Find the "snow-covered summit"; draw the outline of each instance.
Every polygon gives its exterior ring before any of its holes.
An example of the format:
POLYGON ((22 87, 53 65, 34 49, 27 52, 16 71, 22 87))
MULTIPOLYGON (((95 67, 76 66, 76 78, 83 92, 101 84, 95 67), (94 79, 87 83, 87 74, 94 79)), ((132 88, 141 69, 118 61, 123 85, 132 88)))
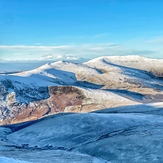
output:
POLYGON ((142 56, 136 55, 130 55, 126 56, 104 56, 90 60, 90 61, 83 63, 91 67, 97 65, 104 64, 105 62, 110 63, 110 67, 113 66, 123 66, 131 68, 139 69, 140 70, 144 70, 149 72, 158 77, 163 77, 163 59, 155 59, 147 58, 142 56))
POLYGON ((105 60, 109 62, 120 63, 127 62, 125 63, 133 62, 140 63, 144 62, 142 63, 146 62, 147 65, 149 62, 152 63, 158 63, 163 62, 163 59, 154 59, 141 56, 137 55, 128 55, 126 56, 102 56, 91 60, 87 62, 84 63, 87 64, 96 63, 100 61, 105 60))

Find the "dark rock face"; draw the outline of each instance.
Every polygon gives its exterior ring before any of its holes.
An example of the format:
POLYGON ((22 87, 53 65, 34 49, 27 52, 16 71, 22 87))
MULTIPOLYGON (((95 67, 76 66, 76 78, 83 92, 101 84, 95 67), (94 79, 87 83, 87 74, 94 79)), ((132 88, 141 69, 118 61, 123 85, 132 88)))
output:
MULTIPOLYGON (((81 108, 82 102, 82 101, 85 97, 81 90, 75 87, 71 86, 50 86, 45 94, 49 94, 49 98, 48 98, 44 100, 33 101, 28 103, 28 104, 16 102, 15 93, 11 93, 11 94, 7 96, 8 101, 7 102, 8 105, 6 107, 2 107, 0 108, 1 112, 1 118, 3 121, 2 120, 1 124, 14 123, 31 120, 34 120, 42 117, 46 115, 52 114, 60 112, 64 112, 64 111, 67 106, 71 106, 76 108, 81 108)), ((38 92, 45 93, 45 89, 43 88, 39 88, 38 92)))
POLYGON ((48 92, 48 87, 30 87, 20 82, 14 83, 10 80, 8 79, 5 80, 2 80, 0 83, 0 118, 1 124, 8 123, 13 123, 11 122, 18 118, 16 117, 22 117, 17 119, 19 119, 23 121, 27 116, 28 118, 30 113, 31 114, 33 107, 30 106, 30 103, 35 101, 36 102, 49 98, 50 96, 48 92), (18 83, 18 87, 14 86, 18 83), (23 114, 24 116, 20 115, 23 114))
POLYGON ((57 86, 55 87, 51 86, 53 87, 49 87, 49 91, 50 97, 48 100, 48 102, 51 107, 53 111, 58 112, 64 112, 64 109, 68 106, 75 106, 82 105, 82 101, 85 97, 80 89, 76 88, 77 87, 67 86, 61 86, 57 87, 57 86))
POLYGON ((75 94, 79 96, 77 98, 82 100, 82 99, 86 98, 85 97, 79 89, 75 87, 71 86, 50 86, 49 89, 49 93, 52 95, 58 95, 56 94, 61 95, 64 93, 65 94, 75 94))
MULTIPOLYGON (((103 109, 103 108, 116 106, 123 105, 127 103, 130 103, 130 101, 125 102, 122 100, 118 102, 116 101, 118 100, 109 102, 108 99, 97 99, 100 97, 96 96, 92 93, 90 97, 88 97, 86 90, 78 87, 72 86, 50 86, 49 85, 48 90, 45 94, 49 94, 48 98, 42 100, 32 101, 28 103, 21 103, 17 101, 16 100, 16 94, 13 92, 7 96, 8 101, 2 106, 0 107, 1 113, 1 120, 0 124, 6 124, 15 123, 38 119, 48 115, 65 112, 89 112, 94 110, 103 109)), ((45 91, 43 88, 43 92, 45 91)))

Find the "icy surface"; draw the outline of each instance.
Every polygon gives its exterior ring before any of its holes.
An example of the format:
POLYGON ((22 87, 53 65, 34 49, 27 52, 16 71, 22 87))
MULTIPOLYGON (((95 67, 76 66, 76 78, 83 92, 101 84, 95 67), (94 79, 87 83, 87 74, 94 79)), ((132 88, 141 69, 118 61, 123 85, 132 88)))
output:
POLYGON ((31 163, 26 161, 21 161, 17 159, 10 158, 2 157, 0 155, 0 162, 3 163, 31 163))
MULTIPOLYGON (((71 152, 56 150, 33 150, 35 151, 29 150, 23 150, 21 151, 13 151, 15 152, 10 151, 10 154, 8 151, 8 153, 3 151, 5 157, 12 157, 15 159, 8 158, 4 158, 3 156, 3 162, 5 159, 11 162, 13 159, 13 162, 15 163, 14 161, 18 161, 17 158, 18 158, 21 160, 25 160, 27 161, 21 162, 20 160, 20 163, 28 163, 28 162, 33 163, 46 163, 44 162, 53 163, 89 163, 105 163, 108 161, 105 161, 102 159, 97 158, 89 156, 89 155, 77 153, 78 152, 71 152)), ((3 163, 7 163, 9 162, 5 162, 3 163)), ((18 163, 19 163, 19 162, 15 162, 18 163)), ((1 155, 0 157, 1 159, 1 155)))
POLYGON ((162 103, 157 103, 155 104, 127 106, 101 110, 93 113, 82 113, 78 114, 74 113, 63 113, 47 117, 34 122, 30 122, 26 124, 12 125, 1 127, 1 135, 6 138, 1 142, 6 143, 1 145, 9 149, 1 148, 0 156, 31 162, 44 162, 46 158, 50 162, 77 162, 85 163, 108 162, 131 162, 135 163, 140 162, 163 162, 162 152, 163 154, 163 129, 163 107, 162 103), (4 135, 2 131, 7 131, 4 135))

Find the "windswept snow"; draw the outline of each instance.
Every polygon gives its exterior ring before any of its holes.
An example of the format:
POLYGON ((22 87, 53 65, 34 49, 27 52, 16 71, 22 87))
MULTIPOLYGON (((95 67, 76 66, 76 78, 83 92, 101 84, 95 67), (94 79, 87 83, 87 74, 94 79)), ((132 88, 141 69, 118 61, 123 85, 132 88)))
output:
POLYGON ((18 77, 30 80, 25 82, 23 79, 23 82, 28 83, 32 82, 33 83, 36 85, 41 86, 46 86, 56 82, 57 83, 65 83, 70 84, 75 82, 76 80, 75 74, 67 71, 59 70, 61 69, 56 69, 51 67, 50 64, 46 64, 46 65, 40 67, 36 69, 30 71, 26 71, 19 73, 16 74, 16 76, 14 74, 10 76, 12 77, 13 76, 18 77), (39 80, 40 82, 37 81, 39 80))
POLYGON ((158 102, 155 106, 145 105, 139 105, 119 107, 111 109, 107 109, 92 113, 83 113, 77 114, 67 113, 50 116, 33 122, 29 122, 25 124, 14 125, 6 126, 6 127, 11 129, 11 132, 6 133, 6 139, 4 141, 13 145, 8 146, 15 151, 8 151, 4 149, 1 149, 0 154, 1 157, 9 157, 15 159, 32 162, 42 162, 46 159, 50 162, 57 161, 70 163, 74 162, 76 163, 80 162, 93 163, 99 162, 103 163, 108 162, 131 162, 135 163, 140 162, 154 162, 158 163, 163 161, 162 152, 163 147, 162 143, 163 139, 162 135, 163 133, 162 129, 163 125, 163 111, 160 103, 158 108, 158 102))
POLYGON ((119 94, 112 93, 111 91, 103 90, 98 89, 100 90, 91 89, 87 88, 89 89, 83 89, 79 88, 83 91, 83 93, 88 99, 92 99, 93 101, 88 100, 88 102, 96 103, 100 103, 100 101, 103 101, 105 103, 112 103, 113 107, 114 106, 117 104, 121 105, 130 104, 136 104, 139 102, 135 102, 133 101, 118 95, 119 94))
MULTIPOLYGON (((154 64, 163 62, 163 59, 155 59, 147 58, 142 56, 136 55, 128 55, 126 56, 104 56, 93 59, 85 63, 88 64, 95 62, 93 63, 95 63, 99 61, 99 60, 103 60, 104 59, 108 61, 109 62, 115 63, 119 63, 120 65, 124 63, 129 64, 133 64, 136 63, 139 65, 137 66, 141 66, 138 64, 145 63, 144 67, 145 65, 146 67, 148 63, 149 65, 149 62, 154 64)), ((133 65, 129 65, 131 66, 133 65)))
POLYGON ((163 70, 162 72, 163 64, 163 59, 152 59, 136 55, 129 55, 127 56, 105 56, 97 58, 96 58, 85 63, 87 65, 92 65, 90 66, 97 64, 103 60, 108 61, 106 62, 111 63, 118 66, 123 66, 127 67, 134 68, 141 70, 145 70, 152 73, 156 76, 161 77, 163 76, 163 70))
MULTIPOLYGON (((0 156, 0 161, 1 163, 30 163, 30 162, 27 162, 27 161, 21 161, 17 159, 13 159, 13 158, 2 157, 0 156)), ((32 163, 32 162, 31 163, 32 163)))
POLYGON ((77 78, 80 80, 85 78, 89 76, 96 75, 100 74, 101 72, 95 69, 90 67, 83 64, 67 62, 63 61, 60 61, 52 63, 50 65, 55 68, 57 68, 61 70, 69 71, 75 73, 77 78))

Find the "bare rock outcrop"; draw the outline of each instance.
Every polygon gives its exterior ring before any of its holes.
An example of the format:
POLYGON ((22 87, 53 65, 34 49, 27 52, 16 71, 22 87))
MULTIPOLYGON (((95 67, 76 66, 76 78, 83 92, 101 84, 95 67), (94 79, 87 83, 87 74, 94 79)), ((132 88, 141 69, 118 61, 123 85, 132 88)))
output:
MULTIPOLYGON (((15 123, 38 119, 48 115, 65 112, 88 112, 109 107, 119 106, 129 104, 134 104, 135 102, 116 96, 115 99, 111 97, 101 90, 101 92, 97 93, 86 90, 73 86, 51 86, 48 88, 48 92, 50 96, 49 98, 43 100, 35 101, 31 102, 27 104, 16 103, 16 105, 14 105, 16 101, 14 93, 10 94, 8 98, 9 100, 10 108, 6 107, 6 114, 2 114, 2 119, 3 119, 0 124, 6 124, 15 123), (117 98, 119 98, 118 102, 117 98), (12 103, 12 108, 11 106, 12 103)), ((0 110, 5 110, 5 108, 4 108, 0 110)))

